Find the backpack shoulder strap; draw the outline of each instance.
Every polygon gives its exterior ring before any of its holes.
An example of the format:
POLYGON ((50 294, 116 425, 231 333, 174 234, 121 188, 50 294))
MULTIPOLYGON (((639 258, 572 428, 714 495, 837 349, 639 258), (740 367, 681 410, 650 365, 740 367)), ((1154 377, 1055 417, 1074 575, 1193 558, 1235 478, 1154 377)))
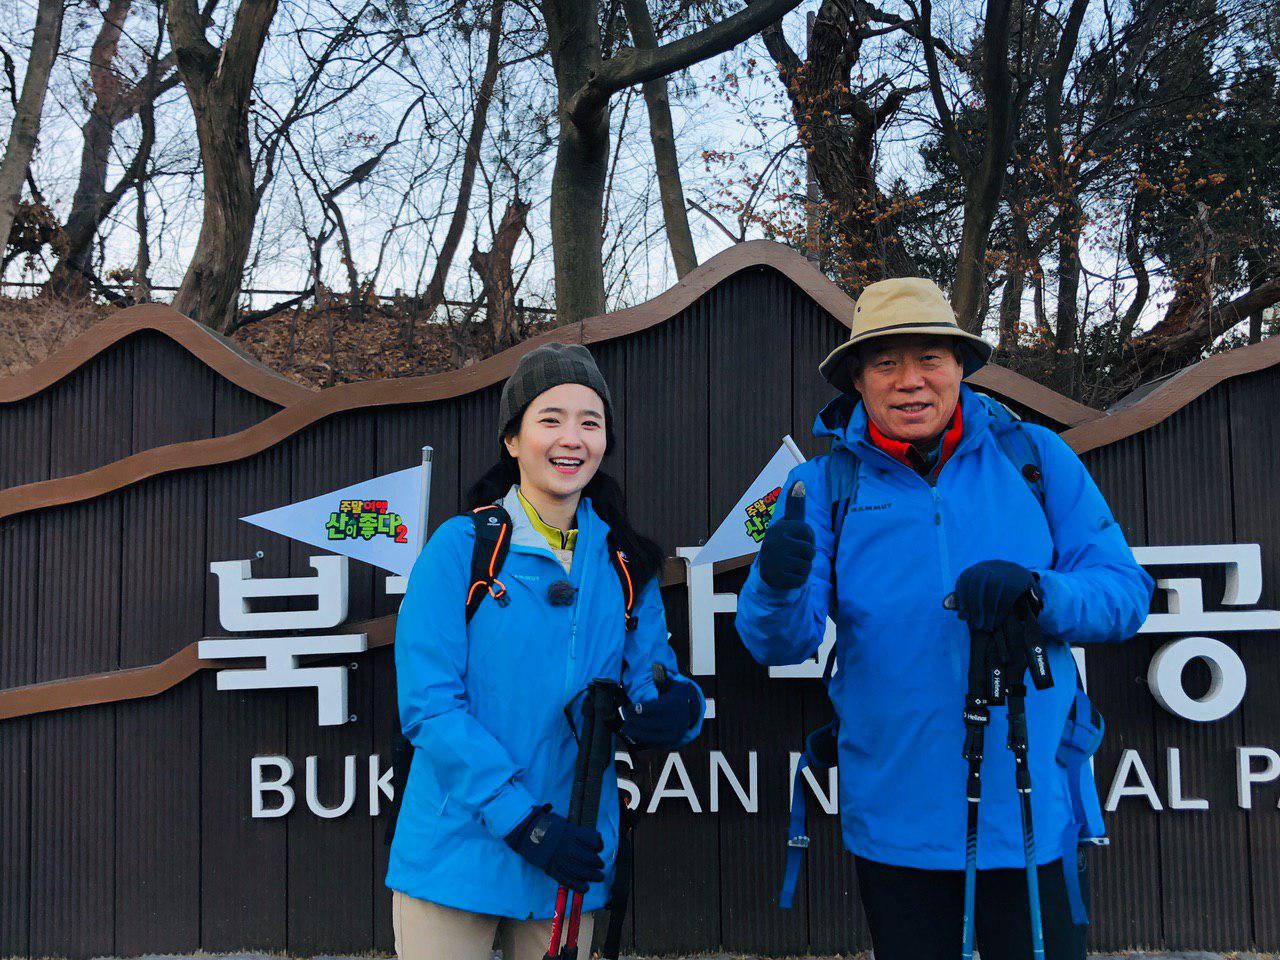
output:
POLYGON ((636 586, 629 566, 629 561, 624 550, 617 544, 611 531, 606 538, 610 564, 619 580, 623 595, 626 631, 635 631, 638 621, 634 611, 637 600, 636 586))
POLYGON ((1045 490, 1039 450, 1027 432, 1025 423, 1005 404, 989 396, 981 395, 983 401, 995 421, 993 433, 1003 454, 1014 466, 1028 484, 1042 509, 1045 505, 1045 490))
POLYGON ((469 623, 486 595, 491 595, 502 607, 510 602, 505 587, 498 578, 510 546, 512 522, 508 513, 501 505, 495 504, 474 509, 470 515, 474 525, 475 537, 471 561, 470 580, 466 601, 466 619, 469 623))

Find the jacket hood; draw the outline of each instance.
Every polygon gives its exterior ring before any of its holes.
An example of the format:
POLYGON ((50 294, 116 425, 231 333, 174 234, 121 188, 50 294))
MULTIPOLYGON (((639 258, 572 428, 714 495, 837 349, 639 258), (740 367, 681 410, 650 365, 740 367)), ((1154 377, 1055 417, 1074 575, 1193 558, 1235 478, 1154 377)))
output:
MULTIPOLYGON (((814 420, 813 435, 819 439, 832 439, 832 450, 843 449, 856 453, 858 445, 867 442, 868 416, 863 401, 842 393, 825 406, 814 420)), ((963 413, 964 433, 966 439, 979 435, 988 428, 992 420, 989 404, 994 402, 961 383, 959 401, 963 413)))

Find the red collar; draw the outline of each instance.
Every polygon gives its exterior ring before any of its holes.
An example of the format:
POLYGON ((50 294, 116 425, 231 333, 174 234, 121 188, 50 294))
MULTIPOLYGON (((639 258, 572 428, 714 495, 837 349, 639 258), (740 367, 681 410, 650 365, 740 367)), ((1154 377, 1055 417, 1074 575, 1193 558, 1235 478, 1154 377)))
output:
MULTIPOLYGON (((918 472, 922 461, 909 443, 886 437, 868 416, 868 428, 869 436, 873 444, 912 470, 918 472)), ((961 440, 963 432, 963 422, 961 406, 958 401, 952 418, 941 442, 941 449, 938 460, 931 473, 935 475, 954 452, 961 440)))

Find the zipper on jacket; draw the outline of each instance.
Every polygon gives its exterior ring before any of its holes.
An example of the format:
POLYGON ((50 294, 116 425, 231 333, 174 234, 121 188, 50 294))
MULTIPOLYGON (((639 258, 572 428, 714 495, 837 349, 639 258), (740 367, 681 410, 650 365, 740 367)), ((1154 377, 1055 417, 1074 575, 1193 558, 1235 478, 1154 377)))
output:
MULTIPOLYGON (((866 441, 860 441, 864 447, 869 448, 889 462, 924 483, 929 490, 933 500, 935 529, 937 533, 936 540, 939 555, 941 580, 944 597, 951 592, 953 584, 950 568, 949 557, 945 528, 942 521, 942 501, 937 485, 941 472, 941 468, 931 481, 873 444, 866 441)), ((945 462, 942 467, 947 467, 945 462)))
POLYGON ((935 481, 930 487, 933 496, 935 513, 935 525, 937 529, 937 539, 944 596, 951 592, 952 581, 949 560, 949 554, 945 529, 942 519, 942 500, 935 481))
POLYGON ((577 672, 577 630, 582 598, 589 588, 589 575, 591 570, 588 558, 589 554, 587 533, 582 527, 590 524, 591 520, 587 519, 585 524, 580 525, 575 552, 574 563, 581 563, 579 585, 575 595, 571 617, 570 634, 564 681, 564 692, 566 696, 574 696, 577 692, 574 686, 577 672))

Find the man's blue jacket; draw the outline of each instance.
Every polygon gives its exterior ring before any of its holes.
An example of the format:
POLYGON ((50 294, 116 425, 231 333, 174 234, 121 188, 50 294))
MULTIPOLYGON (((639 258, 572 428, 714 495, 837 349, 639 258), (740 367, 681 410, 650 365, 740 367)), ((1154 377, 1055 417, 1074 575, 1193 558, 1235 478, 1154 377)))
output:
MULTIPOLYGON (((626 631, 622 587, 609 561, 606 525, 584 497, 577 510, 578 537, 569 576, 520 506, 513 487, 502 503, 513 521, 511 548, 499 576, 511 599, 505 606, 486 598, 468 624, 465 610, 475 532, 470 517, 455 517, 439 527, 415 563, 397 621, 395 651, 400 720, 415 753, 390 852, 386 886, 423 900, 467 911, 521 919, 545 919, 553 914, 558 884, 507 846, 504 839, 537 804, 548 803, 562 816, 568 813, 577 747, 563 709, 595 677, 620 679, 632 701, 656 697, 652 666, 660 662, 672 679, 682 679, 671 647, 657 578, 642 588, 635 609, 637 629, 626 631), (577 589, 572 606, 551 605, 547 596, 551 583, 567 579, 577 589)), ((608 765, 597 824, 604 840, 605 882, 591 886, 583 901, 586 912, 605 906, 618 839, 619 805, 614 766, 608 765)), ((700 732, 701 718, 684 737, 689 742, 700 732)))
MULTIPOLYGON (((1039 619, 1049 642, 1054 687, 1027 692, 1034 823, 1040 864, 1057 860, 1072 811, 1066 772, 1055 758, 1076 687, 1070 645, 1122 641, 1136 633, 1149 610, 1153 581, 1137 564, 1121 530, 1081 461, 1055 433, 1043 427, 995 419, 989 401, 962 385, 963 438, 932 483, 870 443, 864 406, 843 395, 817 416, 815 436, 832 438, 832 452, 794 468, 777 502, 783 503, 797 479, 806 483, 806 520, 815 534, 816 559, 806 584, 785 592, 765 585, 754 565, 739 600, 736 622, 739 634, 756 659, 767 665, 800 664, 818 651, 829 615, 837 625, 836 672, 828 689, 837 715, 841 817, 845 844, 854 854, 883 863, 926 869, 963 869, 966 814, 963 707, 967 684, 969 634, 965 623, 942 605, 961 571, 980 561, 1003 558, 1039 573, 1045 604, 1039 619), (827 460, 843 448, 860 462, 856 493, 835 540, 827 460), (1024 429, 1038 451, 1045 494, 1044 506, 997 441, 994 430, 1024 429)), ((996 706, 986 736, 978 856, 978 868, 1010 868, 1025 863, 1011 753, 1006 749, 1007 711, 996 706)), ((831 468, 852 470, 851 458, 841 455, 831 468)))

